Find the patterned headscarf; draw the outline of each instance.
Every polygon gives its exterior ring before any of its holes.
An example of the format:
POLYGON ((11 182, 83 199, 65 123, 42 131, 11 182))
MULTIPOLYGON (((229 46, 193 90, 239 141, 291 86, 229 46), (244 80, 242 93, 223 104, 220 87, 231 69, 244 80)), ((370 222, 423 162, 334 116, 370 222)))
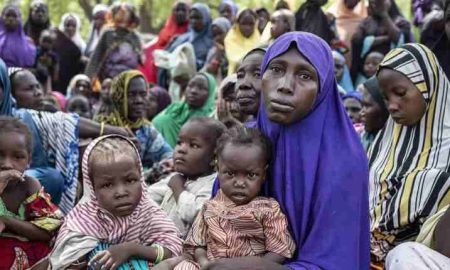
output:
POLYGON ((1 58, 0 59, 0 85, 2 89, 2 92, 0 98, 0 115, 5 116, 10 116, 12 115, 13 103, 11 95, 11 87, 9 78, 8 74, 8 70, 5 64, 1 58))
POLYGON ((144 78, 144 76, 140 71, 136 70, 129 70, 121 73, 114 78, 111 87, 111 96, 114 108, 113 114, 104 121, 108 124, 135 129, 140 128, 141 126, 149 123, 149 121, 144 118, 141 118, 133 122, 129 120, 128 115, 128 91, 129 85, 131 80, 137 77, 141 77, 144 78))
POLYGON ((158 244, 169 249, 174 255, 181 254, 182 240, 178 237, 179 233, 174 224, 167 217, 164 213, 149 197, 146 192, 147 188, 144 179, 143 168, 139 158, 139 152, 131 141, 122 136, 116 135, 109 135, 100 137, 90 143, 87 148, 83 156, 82 166, 83 182, 83 198, 66 217, 63 225, 60 230, 56 243, 57 246, 70 232, 74 232, 84 235, 93 237, 102 242, 107 242, 111 244, 117 244, 127 242, 133 242, 144 245, 158 244), (101 207, 98 202, 94 192, 92 180, 89 173, 90 168, 89 159, 91 153, 99 143, 111 139, 121 139, 127 142, 134 149, 134 153, 129 153, 136 156, 139 164, 140 178, 142 186, 142 195, 139 203, 135 209, 130 215, 122 217, 116 217, 101 207))
POLYGON ((378 135, 373 143, 369 152, 370 166, 370 205, 372 240, 372 253, 381 261, 391 249, 401 242, 415 239, 424 221, 443 207, 450 203, 450 174, 448 170, 450 163, 448 154, 450 150, 450 97, 450 84, 435 56, 429 49, 420 44, 406 44, 389 52, 380 65, 380 69, 390 69, 399 72, 405 76, 417 87, 427 104, 425 112, 420 121, 413 126, 406 126, 396 123, 390 116, 385 127, 378 135))

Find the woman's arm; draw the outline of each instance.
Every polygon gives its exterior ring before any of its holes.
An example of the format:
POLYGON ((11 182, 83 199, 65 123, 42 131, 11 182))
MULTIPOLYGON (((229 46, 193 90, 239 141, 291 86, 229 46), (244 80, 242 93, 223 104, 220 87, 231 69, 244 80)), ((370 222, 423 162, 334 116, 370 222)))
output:
POLYGON ((129 131, 125 128, 108 125, 105 124, 103 128, 103 134, 99 134, 102 132, 102 126, 101 124, 94 121, 86 118, 80 117, 80 138, 95 138, 101 135, 116 134, 121 135, 127 137, 134 136, 131 131, 129 131))
POLYGON ((26 238, 31 241, 49 242, 51 239, 51 234, 45 230, 41 229, 33 224, 29 222, 20 220, 14 218, 2 216, 0 218, 0 222, 4 224, 6 230, 18 235, 26 238))

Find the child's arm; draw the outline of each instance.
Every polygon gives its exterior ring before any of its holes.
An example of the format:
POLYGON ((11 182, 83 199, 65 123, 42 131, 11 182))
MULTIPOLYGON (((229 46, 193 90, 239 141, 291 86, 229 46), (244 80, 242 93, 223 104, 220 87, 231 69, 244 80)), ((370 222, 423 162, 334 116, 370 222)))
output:
MULTIPOLYGON (((26 238, 31 241, 36 241, 49 242, 51 239, 51 234, 47 231, 36 226, 30 222, 17 219, 10 217, 2 216, 0 219, 0 223, 3 223, 5 227, 5 230, 26 238)), ((39 181, 30 177, 26 177, 27 187, 26 185, 28 195, 34 194, 34 193, 38 192, 41 188, 39 181)))
POLYGON ((178 203, 180 195, 184 190, 185 192, 184 184, 185 186, 186 179, 183 175, 179 174, 174 174, 171 178, 169 182, 168 181, 168 185, 172 190, 173 194, 176 201, 178 203))
POLYGON ((210 262, 207 257, 207 252, 205 248, 203 247, 197 247, 194 252, 195 261, 200 264, 201 267, 206 267, 210 262))

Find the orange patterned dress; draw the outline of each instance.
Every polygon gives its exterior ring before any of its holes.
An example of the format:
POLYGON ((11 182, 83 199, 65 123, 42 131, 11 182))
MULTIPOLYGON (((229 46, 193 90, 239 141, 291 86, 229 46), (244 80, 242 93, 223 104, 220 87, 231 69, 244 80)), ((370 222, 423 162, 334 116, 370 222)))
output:
MULTIPOLYGON (((257 197, 246 205, 237 206, 219 190, 216 196, 205 204, 195 220, 184 244, 184 252, 191 255, 193 258, 195 248, 200 247, 205 247, 207 251, 207 256, 209 260, 224 258, 229 258, 251 256, 262 256, 268 252, 272 252, 277 254, 286 258, 291 258, 295 251, 295 243, 291 235, 288 230, 288 224, 285 216, 282 212, 278 203, 273 198, 257 197)), ((189 260, 185 260, 176 266, 175 270, 199 269, 200 267, 196 262, 189 260)))

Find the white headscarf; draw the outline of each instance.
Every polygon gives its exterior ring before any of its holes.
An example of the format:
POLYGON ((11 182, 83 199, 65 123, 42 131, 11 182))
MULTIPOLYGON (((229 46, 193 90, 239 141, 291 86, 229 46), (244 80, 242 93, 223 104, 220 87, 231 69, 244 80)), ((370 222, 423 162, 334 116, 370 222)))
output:
POLYGON ((64 25, 66 20, 70 18, 74 18, 76 22, 76 31, 73 37, 69 37, 76 46, 80 49, 82 54, 83 54, 86 48, 86 44, 84 40, 82 38, 80 34, 81 25, 81 21, 79 17, 76 14, 72 13, 65 13, 62 17, 59 27, 59 30, 64 33, 64 25))

